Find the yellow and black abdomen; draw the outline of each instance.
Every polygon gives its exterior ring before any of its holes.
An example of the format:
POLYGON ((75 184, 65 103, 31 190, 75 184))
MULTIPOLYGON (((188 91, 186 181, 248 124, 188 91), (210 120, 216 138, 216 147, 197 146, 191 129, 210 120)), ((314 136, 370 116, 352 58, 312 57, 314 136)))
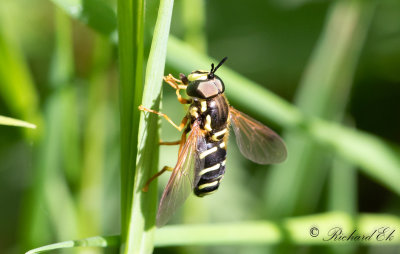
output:
MULTIPOLYGON (((207 149, 200 154, 200 158, 205 160, 204 164, 204 168, 197 172, 200 178, 198 183, 194 190, 195 195, 200 196, 204 196, 217 190, 225 172, 226 152, 226 143, 228 135, 229 108, 228 103, 223 94, 222 94, 210 99, 196 101, 192 104, 191 108, 197 109, 198 116, 202 121, 202 129, 205 129, 206 137, 207 149)), ((193 113, 193 109, 190 111, 193 113)))

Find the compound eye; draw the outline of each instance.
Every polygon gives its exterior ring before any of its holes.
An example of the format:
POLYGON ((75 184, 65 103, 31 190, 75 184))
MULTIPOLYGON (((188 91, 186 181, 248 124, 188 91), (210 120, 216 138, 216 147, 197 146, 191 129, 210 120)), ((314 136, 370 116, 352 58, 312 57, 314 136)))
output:
POLYGON ((216 87, 219 91, 219 93, 223 93, 224 91, 224 86, 221 80, 217 78, 214 80, 214 83, 216 87))
POLYGON ((198 93, 202 95, 204 99, 205 98, 209 98, 218 95, 219 92, 217 88, 214 84, 214 82, 203 82, 201 83, 200 83, 197 89, 198 93))

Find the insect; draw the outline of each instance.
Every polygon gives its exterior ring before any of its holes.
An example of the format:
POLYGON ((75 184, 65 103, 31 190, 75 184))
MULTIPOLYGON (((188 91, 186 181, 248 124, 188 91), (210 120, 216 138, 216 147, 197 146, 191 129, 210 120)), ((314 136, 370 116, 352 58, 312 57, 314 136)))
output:
POLYGON ((227 59, 226 56, 215 68, 213 63, 210 71, 197 70, 186 76, 180 73, 180 79, 175 78, 170 74, 163 79, 176 90, 177 99, 182 104, 190 104, 188 111, 179 126, 177 125, 165 114, 140 106, 140 110, 157 114, 163 117, 179 130, 183 132, 180 140, 173 142, 160 142, 161 145, 180 145, 177 164, 174 168, 166 166, 149 180, 144 187, 145 191, 151 181, 166 171, 173 171, 162 195, 157 215, 157 226, 161 227, 170 219, 177 207, 181 206, 191 192, 200 197, 213 193, 217 190, 224 175, 226 164, 226 149, 229 133, 229 127, 232 126, 239 149, 244 156, 254 162, 261 164, 271 164, 283 162, 287 155, 286 147, 282 139, 270 129, 254 119, 230 106, 224 94, 225 88, 223 81, 215 73, 227 59), (180 90, 185 90, 190 99, 183 98, 180 94, 180 90))

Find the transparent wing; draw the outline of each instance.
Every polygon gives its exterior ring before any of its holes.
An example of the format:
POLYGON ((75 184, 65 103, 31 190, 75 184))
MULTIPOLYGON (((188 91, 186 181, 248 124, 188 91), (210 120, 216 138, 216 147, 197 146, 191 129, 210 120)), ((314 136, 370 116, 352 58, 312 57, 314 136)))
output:
POLYGON ((241 152, 245 157, 259 164, 273 164, 282 162, 286 159, 287 155, 286 147, 282 139, 275 132, 251 117, 231 107, 230 108, 230 117, 234 132, 236 137, 236 141, 241 152))
POLYGON ((199 154, 206 149, 206 145, 204 137, 200 129, 199 122, 195 121, 187 140, 183 147, 179 156, 178 161, 173 171, 166 187, 162 195, 158 210, 156 223, 158 227, 164 226, 171 217, 176 209, 182 205, 197 184, 199 180, 197 172, 204 167, 204 159, 199 159, 199 154))

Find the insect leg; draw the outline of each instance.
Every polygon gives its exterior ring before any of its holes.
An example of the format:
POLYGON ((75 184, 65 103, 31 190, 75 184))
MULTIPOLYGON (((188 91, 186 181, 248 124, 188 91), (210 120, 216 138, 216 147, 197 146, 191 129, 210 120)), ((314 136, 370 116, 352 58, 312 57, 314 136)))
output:
POLYGON ((165 82, 171 86, 172 88, 177 89, 185 90, 187 87, 182 81, 174 77, 170 74, 167 76, 166 76, 163 78, 165 82))
POLYGON ((186 115, 179 126, 177 126, 166 114, 152 110, 147 108, 142 105, 140 105, 138 110, 145 111, 156 114, 163 117, 172 125, 177 129, 180 131, 182 131, 182 130, 186 124, 187 120, 187 119, 186 115))
POLYGON ((168 84, 175 89, 176 89, 176 93, 178 101, 182 104, 190 104, 191 102, 192 101, 184 98, 180 95, 180 90, 185 90, 187 87, 181 80, 177 79, 170 74, 168 76, 164 77, 164 81, 168 84), (185 85, 182 85, 183 84, 185 85))
POLYGON ((185 129, 185 131, 183 132, 180 140, 171 142, 166 142, 160 141, 159 144, 162 145, 178 145, 178 144, 180 145, 178 155, 179 156, 181 152, 181 150, 186 141, 186 135, 189 131, 189 129, 185 129))
POLYGON ((192 103, 192 100, 191 99, 187 99, 183 98, 182 97, 180 94, 180 89, 176 89, 176 93, 178 101, 182 104, 188 104, 192 103))
POLYGON ((175 145, 176 145, 180 144, 181 140, 177 140, 179 141, 175 141, 167 142, 161 141, 160 140, 159 145, 169 145, 167 146, 172 145, 170 146, 175 145))
POLYGON ((143 192, 147 192, 150 184, 152 181, 161 175, 165 172, 168 171, 172 171, 173 169, 173 168, 168 166, 164 166, 161 171, 158 172, 154 175, 147 181, 142 189, 143 192))

